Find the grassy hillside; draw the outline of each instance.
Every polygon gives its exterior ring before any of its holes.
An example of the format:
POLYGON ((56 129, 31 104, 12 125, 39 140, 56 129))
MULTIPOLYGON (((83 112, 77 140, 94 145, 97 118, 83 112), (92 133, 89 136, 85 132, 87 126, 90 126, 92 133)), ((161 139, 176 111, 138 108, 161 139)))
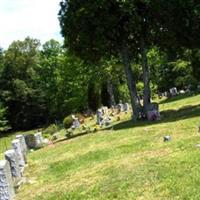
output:
POLYGON ((161 102, 162 120, 158 122, 140 122, 136 124, 130 121, 123 121, 113 127, 113 130, 104 130, 99 132, 78 137, 55 144, 29 154, 29 165, 25 173, 28 183, 22 186, 17 195, 17 200, 43 199, 54 200, 62 200, 67 199, 78 200, 117 199, 121 200, 126 199, 134 200, 165 199, 200 199, 200 148, 195 147, 200 141, 200 135, 197 128, 200 123, 200 95, 191 97, 179 97, 161 102), (172 141, 164 143, 162 137, 169 134, 172 138, 172 141))

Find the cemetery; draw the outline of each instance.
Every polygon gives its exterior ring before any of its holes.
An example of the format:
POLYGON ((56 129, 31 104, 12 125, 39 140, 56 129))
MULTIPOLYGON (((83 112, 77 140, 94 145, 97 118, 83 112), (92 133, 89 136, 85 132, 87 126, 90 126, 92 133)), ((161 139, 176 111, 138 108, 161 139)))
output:
POLYGON ((139 0, 135 1, 121 0, 101 0, 95 1, 83 0, 12 0, 0 0, 0 114, 0 200, 200 200, 200 55, 200 2, 192 0, 177 1, 155 0, 139 0))
POLYGON ((168 199, 175 197, 172 189, 176 188, 177 192, 176 195, 183 199, 193 195, 194 199, 198 197, 198 193, 194 194, 189 192, 197 181, 200 171, 197 167, 199 162, 199 115, 200 109, 199 104, 200 96, 179 96, 169 99, 159 100, 159 109, 157 104, 153 104, 149 110, 160 110, 159 119, 150 117, 148 121, 143 121, 135 123, 130 121, 131 113, 130 106, 126 103, 121 103, 111 108, 102 107, 97 110, 96 115, 91 122, 91 117, 85 118, 84 124, 78 123, 76 115, 72 115, 73 121, 70 128, 73 132, 70 138, 65 136, 66 129, 62 129, 56 133, 58 138, 48 142, 43 138, 41 130, 36 130, 31 133, 17 134, 8 145, 10 148, 2 152, 2 159, 0 162, 0 182, 1 200, 40 199, 89 199, 92 197, 107 199, 112 195, 119 199, 124 198, 131 199, 140 196, 140 192, 146 192, 142 195, 152 199, 163 192, 168 199), (185 173, 188 167, 195 169, 189 172, 189 176, 185 173), (180 178, 178 173, 183 173, 181 185, 178 181, 180 178), (144 189, 140 187, 144 180, 147 185, 144 189), (84 130, 89 130, 86 135, 79 134, 84 130), (171 181, 175 181, 172 188, 168 185, 171 181), (159 184, 164 184, 166 187, 160 189, 159 184), (115 190, 107 192, 107 191, 116 185, 115 190), (153 168, 152 175, 147 172, 153 168), (119 191, 123 184, 123 193, 119 191), (188 193, 180 192, 185 189, 188 193), (127 194, 126 195, 126 191, 131 191, 127 194))

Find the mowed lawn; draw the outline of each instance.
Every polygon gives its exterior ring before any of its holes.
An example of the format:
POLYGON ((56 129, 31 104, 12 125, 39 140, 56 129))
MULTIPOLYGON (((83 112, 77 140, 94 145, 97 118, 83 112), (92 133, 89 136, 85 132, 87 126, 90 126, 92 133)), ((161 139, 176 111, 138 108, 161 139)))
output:
POLYGON ((61 142, 44 148, 29 154, 28 159, 30 165, 26 168, 25 175, 27 178, 27 183, 20 188, 16 197, 17 200, 41 200, 45 199, 52 200, 63 200, 67 199, 74 200, 103 200, 116 199, 145 200, 154 199, 159 200, 171 199, 200 200, 200 148, 195 146, 200 143, 200 133, 198 133, 198 126, 200 123, 200 95, 190 97, 179 97, 161 102, 160 107, 162 111, 162 120, 158 122, 144 122, 134 123, 130 121, 124 121, 114 126, 113 130, 105 130, 61 142), (163 142, 163 136, 170 135, 173 139, 169 142, 163 142))

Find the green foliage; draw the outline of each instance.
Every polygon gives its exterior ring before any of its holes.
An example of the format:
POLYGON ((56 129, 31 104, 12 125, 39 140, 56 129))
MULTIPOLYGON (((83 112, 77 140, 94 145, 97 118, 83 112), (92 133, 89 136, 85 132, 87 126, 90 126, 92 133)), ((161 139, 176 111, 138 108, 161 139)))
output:
POLYGON ((7 131, 11 128, 9 125, 8 120, 6 118, 6 113, 7 109, 0 103, 0 134, 7 131))
POLYGON ((71 115, 70 115, 66 117, 65 117, 63 121, 64 128, 67 129, 71 127, 73 120, 71 115))
POLYGON ((50 125, 42 131, 44 135, 52 135, 58 131, 59 129, 57 125, 56 124, 52 124, 50 125))

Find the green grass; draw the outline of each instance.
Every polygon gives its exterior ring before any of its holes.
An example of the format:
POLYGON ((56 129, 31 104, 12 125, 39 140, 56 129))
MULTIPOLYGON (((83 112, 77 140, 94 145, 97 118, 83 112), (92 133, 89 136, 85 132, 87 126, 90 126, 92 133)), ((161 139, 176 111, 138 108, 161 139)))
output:
POLYGON ((16 135, 21 134, 26 134, 34 132, 34 130, 30 130, 32 131, 20 132, 18 132, 7 134, 2 135, 0 138, 0 159, 3 159, 4 157, 3 153, 7 150, 12 148, 11 144, 12 140, 14 140, 16 136, 16 135))
POLYGON ((23 185, 16 196, 17 200, 80 200, 102 200, 106 199, 132 200, 171 199, 200 200, 200 149, 196 147, 200 140, 200 136, 197 129, 200 122, 200 95, 189 97, 183 96, 161 102, 160 108, 162 111, 162 120, 158 122, 142 122, 134 123, 129 120, 126 120, 114 125, 113 130, 103 130, 96 133, 85 135, 57 143, 44 148, 29 154, 28 160, 29 164, 25 171, 25 175, 28 180, 27 184, 23 185), (173 141, 164 143, 162 137, 166 135, 171 135, 173 141))

